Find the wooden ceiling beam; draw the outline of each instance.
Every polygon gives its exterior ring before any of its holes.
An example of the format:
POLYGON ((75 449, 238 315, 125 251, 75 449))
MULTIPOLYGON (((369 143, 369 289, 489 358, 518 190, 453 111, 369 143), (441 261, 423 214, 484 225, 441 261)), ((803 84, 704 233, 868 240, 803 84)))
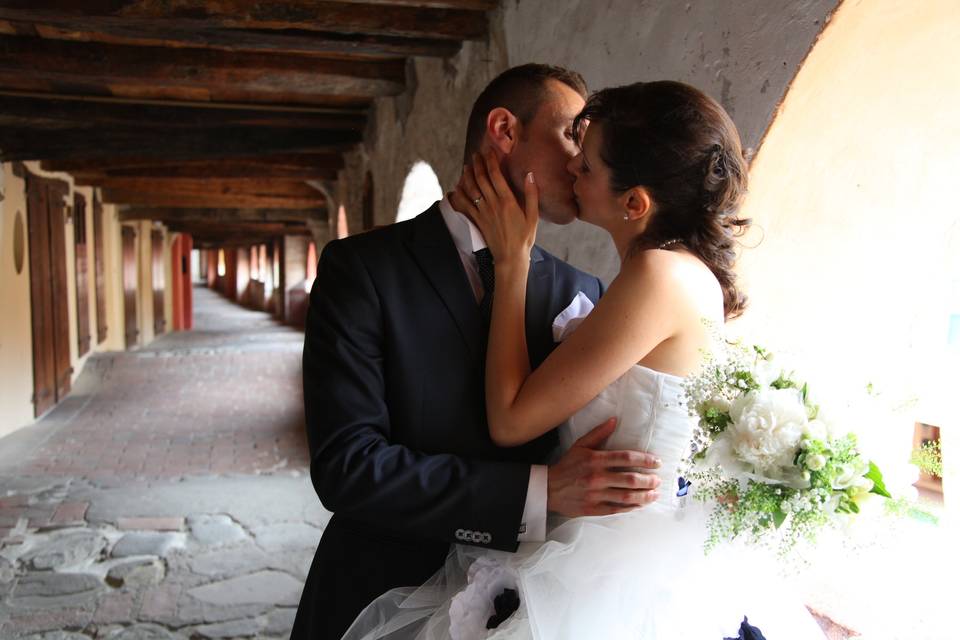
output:
POLYGON ((496 9, 501 2, 498 0, 339 0, 342 2, 359 4, 403 6, 428 8, 464 9, 468 10, 485 11, 496 9))
POLYGON ((122 171, 104 171, 88 170, 70 172, 76 184, 82 186, 96 186, 104 184, 109 180, 115 178, 163 179, 180 178, 199 178, 217 180, 243 178, 267 178, 285 180, 336 180, 337 170, 320 168, 298 169, 288 169, 272 167, 268 165, 248 165, 220 166, 212 164, 207 166, 181 167, 174 166, 139 168, 122 171))
POLYGON ((24 160, 70 160, 88 162, 88 166, 96 168, 98 158, 120 159, 126 156, 141 160, 215 159, 256 154, 303 152, 318 153, 341 152, 361 139, 357 131, 234 127, 223 128, 195 131, 162 130, 155 132, 147 129, 73 130, 42 132, 4 128, 0 129, 0 157, 3 161, 24 160))
POLYGON ((328 113, 294 112, 256 109, 198 108, 183 106, 168 106, 125 104, 100 104, 53 95, 47 97, 11 95, 0 92, 0 127, 20 127, 38 129, 137 127, 173 128, 177 129, 223 127, 299 127, 329 130, 338 129, 362 131, 366 120, 364 113, 328 113))
POLYGON ((209 196, 278 197, 312 199, 318 197, 318 192, 303 181, 266 178, 220 178, 216 179, 198 178, 140 178, 120 177, 97 180, 94 185, 115 192, 135 192, 145 194, 161 194, 191 196, 209 196))
POLYGON ((286 54, 270 54, 112 45, 97 43, 59 41, 0 35, 0 89, 41 91, 59 88, 55 93, 107 95, 141 98, 165 98, 199 102, 226 101, 258 103, 271 102, 325 106, 363 107, 374 97, 399 94, 404 88, 405 68, 402 60, 374 61, 331 60, 286 54))
POLYGON ((308 229, 304 223, 288 223, 276 222, 258 223, 254 222, 248 223, 226 223, 187 221, 164 222, 171 230, 190 233, 204 233, 205 235, 250 233, 280 235, 292 231, 304 231, 308 229))
POLYGON ((45 160, 40 164, 45 171, 76 174, 91 173, 97 175, 102 174, 119 177, 242 177, 247 176, 304 178, 317 171, 336 171, 344 167, 343 156, 337 153, 275 153, 260 155, 245 155, 216 159, 180 159, 168 160, 161 158, 127 155, 120 157, 100 157, 94 165, 88 160, 45 160))
POLYGON ((297 197, 281 197, 255 196, 240 194, 210 195, 187 195, 163 193, 150 193, 103 189, 102 193, 103 201, 108 203, 159 207, 204 208, 262 208, 314 209, 324 207, 326 203, 322 197, 305 198, 297 197))
POLYGON ((174 208, 152 207, 121 207, 118 212, 119 221, 148 220, 155 220, 167 223, 190 221, 201 221, 226 223, 237 222, 284 222, 313 220, 326 222, 326 209, 255 209, 233 208, 174 208))
POLYGON ((461 49, 461 41, 428 37, 414 38, 378 35, 325 33, 292 30, 278 31, 208 28, 197 29, 178 21, 120 18, 105 16, 79 16, 51 11, 21 10, 0 7, 0 33, 30 35, 49 39, 124 45, 214 49, 239 52, 266 52, 295 54, 311 56, 347 56, 374 59, 378 58, 415 56, 450 57, 461 49))
POLYGON ((61 0, 15 0, 5 3, 8 11, 19 10, 19 17, 5 11, 0 17, 29 21, 28 11, 40 19, 47 13, 63 16, 122 18, 126 20, 148 20, 159 26, 177 26, 193 30, 213 29, 302 30, 331 33, 364 34, 457 40, 480 40, 487 34, 488 23, 485 11, 390 4, 307 0, 281 0, 270 2, 250 2, 246 0, 219 0, 215 3, 204 0, 100 0, 90 3, 79 3, 61 0))

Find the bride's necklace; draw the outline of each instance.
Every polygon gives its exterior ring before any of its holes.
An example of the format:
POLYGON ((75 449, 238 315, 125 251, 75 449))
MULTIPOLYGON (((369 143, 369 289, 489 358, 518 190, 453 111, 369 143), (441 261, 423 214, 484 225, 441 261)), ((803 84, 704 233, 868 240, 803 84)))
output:
POLYGON ((682 242, 682 240, 678 238, 674 238, 666 241, 660 244, 657 248, 661 250, 665 249, 665 248, 678 243, 682 242))

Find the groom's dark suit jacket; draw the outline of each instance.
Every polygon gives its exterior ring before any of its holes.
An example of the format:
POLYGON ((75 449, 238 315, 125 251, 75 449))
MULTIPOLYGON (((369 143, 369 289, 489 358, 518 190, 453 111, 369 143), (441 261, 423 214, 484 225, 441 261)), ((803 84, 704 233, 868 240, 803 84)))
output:
MULTIPOLYGON (((515 551, 532 463, 542 462, 558 442, 554 431, 523 447, 501 450, 490 441, 485 421, 483 361, 487 336, 485 325, 456 248, 437 205, 414 219, 327 244, 310 297, 303 361, 304 395, 313 484, 324 506, 334 514, 324 532, 304 589, 291 638, 299 640, 338 640, 357 614, 374 598, 393 587, 420 584, 443 564, 451 543, 465 542, 515 551)), ((526 306, 527 340, 532 366, 540 364, 554 348, 552 321, 581 290, 595 302, 603 290, 599 280, 577 270, 539 248, 533 248, 526 306)))

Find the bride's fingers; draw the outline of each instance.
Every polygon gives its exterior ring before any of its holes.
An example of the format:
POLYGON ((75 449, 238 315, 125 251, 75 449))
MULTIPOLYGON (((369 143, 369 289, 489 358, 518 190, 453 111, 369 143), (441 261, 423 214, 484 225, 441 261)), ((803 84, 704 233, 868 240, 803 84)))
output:
POLYGON ((473 169, 472 164, 465 164, 463 173, 461 179, 461 183, 464 188, 465 194, 472 203, 478 198, 482 196, 480 189, 476 182, 473 169))
POLYGON ((499 211, 500 200, 488 177, 485 164, 480 155, 475 153, 473 156, 473 174, 477 184, 484 198, 490 206, 492 210, 499 211))
POLYGON ((496 152, 490 149, 483 154, 484 168, 493 188, 502 202, 507 202, 514 197, 512 192, 500 168, 496 152))
POLYGON ((525 177, 524 182, 524 191, 525 203, 524 210, 528 224, 535 227, 539 217, 539 203, 538 198, 539 196, 533 172, 529 172, 525 177))

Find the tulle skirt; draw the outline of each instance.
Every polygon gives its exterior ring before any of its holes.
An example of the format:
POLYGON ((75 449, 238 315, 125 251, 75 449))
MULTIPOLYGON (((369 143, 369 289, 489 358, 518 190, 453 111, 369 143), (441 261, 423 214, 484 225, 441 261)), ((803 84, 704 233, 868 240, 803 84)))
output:
POLYGON ((632 513, 557 521, 544 543, 526 543, 515 553, 458 545, 453 546, 444 567, 423 585, 391 590, 372 602, 356 619, 343 640, 565 640, 601 638, 607 640, 719 640, 736 637, 744 616, 770 640, 821 639, 825 636, 804 606, 777 576, 770 558, 750 549, 725 544, 705 555, 707 506, 692 501, 683 508, 659 502, 632 513), (495 629, 486 630, 487 619, 494 613, 494 597, 507 588, 519 591, 520 608, 495 629))

